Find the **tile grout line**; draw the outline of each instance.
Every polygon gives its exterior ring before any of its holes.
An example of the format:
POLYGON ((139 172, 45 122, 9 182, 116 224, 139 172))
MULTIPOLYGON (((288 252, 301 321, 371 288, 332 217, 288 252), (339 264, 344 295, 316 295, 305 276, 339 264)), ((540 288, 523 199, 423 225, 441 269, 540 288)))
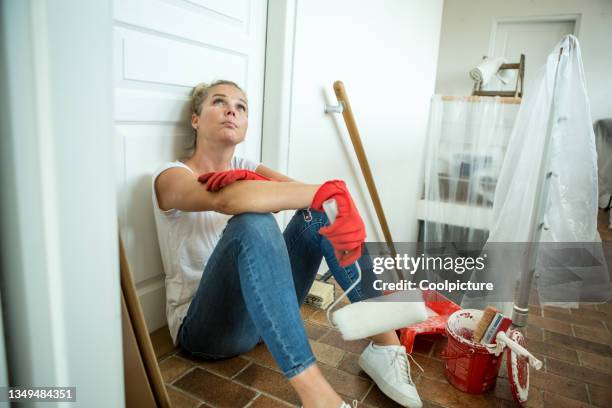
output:
MULTIPOLYGON (((290 406, 297 406, 293 404, 278 397, 261 390, 257 390, 260 394, 274 400, 290 406)), ((254 390, 256 389, 254 388, 253 388, 254 390)))
POLYGON ((359 401, 362 403, 364 403, 365 400, 371 391, 375 384, 372 380, 370 386, 368 389, 361 400, 359 401))
MULTIPOLYGON (((344 358, 347 354, 348 353, 347 351, 343 349, 338 349, 342 351, 342 354, 340 358, 334 367, 335 368, 339 370, 344 371, 339 368, 340 363, 342 362, 344 358)), ((332 345, 331 347, 333 347, 332 345)))
MULTIPOLYGON (((244 355, 240 356, 242 357, 248 361, 248 362, 273 371, 282 374, 280 367, 279 368, 277 364, 275 367, 265 365, 263 362, 261 362, 254 358, 244 355)), ((239 370, 242 371, 243 369, 239 370)))
POLYGON ((237 376, 244 371, 250 366, 255 365, 263 368, 273 370, 266 366, 261 365, 256 362, 246 358, 247 357, 241 356, 246 359, 247 359, 248 363, 231 377, 213 371, 208 368, 196 365, 192 369, 199 368, 209 373, 230 381, 240 386, 260 394, 290 405, 292 404, 275 396, 264 391, 241 382, 235 379, 237 376))
POLYGON ((278 397, 268 393, 260 390, 261 394, 270 398, 277 401, 281 402, 290 406, 298 406, 296 405, 295 405, 278 397))
POLYGON ((257 392, 253 398, 245 405, 244 404, 243 408, 246 408, 252 405, 257 398, 262 394, 258 392, 257 392))
POLYGON ((169 359, 175 355, 176 355, 177 351, 175 349, 175 351, 168 353, 165 355, 164 355, 159 359, 157 359, 157 361, 158 365, 159 365, 165 361, 169 359))
POLYGON ((176 378, 171 382, 165 384, 169 384, 173 385, 178 381, 184 377, 189 373, 195 370, 196 367, 197 369, 197 366, 193 365, 190 369, 186 370, 185 373, 182 374, 176 378))
POLYGON ((590 385, 592 384, 586 383, 585 383, 587 391, 587 399, 589 404, 593 405, 591 396, 590 385))
POLYGON ((232 380, 236 379, 235 378, 249 367, 254 364, 253 361, 249 360, 247 360, 248 362, 245 366, 236 372, 236 373, 229 377, 232 380))
POLYGON ((166 384, 166 387, 170 387, 180 394, 184 394, 190 397, 195 399, 199 404, 200 406, 203 402, 204 403, 211 405, 207 401, 202 399, 188 391, 184 390, 183 389, 170 384, 166 384))
POLYGON ((198 364, 198 363, 181 356, 177 354, 176 357, 181 360, 192 365, 192 368, 199 368, 203 369, 203 367, 198 364))
POLYGON ((581 327, 588 328, 601 329, 601 327, 597 325, 589 324, 583 322, 586 320, 590 322, 601 322, 605 329, 606 328, 605 323, 603 320, 581 315, 571 314, 572 317, 578 319, 578 322, 574 321, 568 322, 562 318, 555 317, 551 317, 543 316, 544 318, 558 322, 569 323, 567 324, 575 325, 581 327))
MULTIPOLYGON (((271 398, 287 404, 292 405, 287 401, 285 401, 264 391, 235 380, 231 377, 226 376, 210 370, 202 366, 194 365, 192 368, 178 378, 171 384, 166 383, 166 387, 170 385, 174 388, 188 395, 197 399, 197 401, 212 405, 212 403, 206 400, 200 398, 190 392, 178 387, 173 384, 188 374, 188 372, 192 371, 198 368, 210 374, 227 380, 235 384, 245 388, 254 392, 257 395, 247 403, 248 404, 243 407, 247 407, 257 396, 264 395, 271 398)), ((238 372, 233 376, 237 376, 240 372, 244 371, 247 367, 256 363, 250 362, 238 372)))
POLYGON ((248 389, 265 396, 291 406, 296 406, 291 403, 271 394, 267 392, 238 381, 232 379, 232 382, 245 388, 248 389))

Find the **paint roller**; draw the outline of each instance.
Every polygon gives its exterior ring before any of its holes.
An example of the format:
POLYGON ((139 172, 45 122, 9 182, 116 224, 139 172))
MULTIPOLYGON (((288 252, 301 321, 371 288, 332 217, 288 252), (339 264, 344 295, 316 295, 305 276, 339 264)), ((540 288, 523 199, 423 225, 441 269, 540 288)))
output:
MULTIPOLYGON (((361 282, 362 273, 358 260, 355 264, 358 274, 358 278, 342 295, 329 306, 326 313, 327 319, 332 327, 339 329, 344 340, 354 340, 361 339, 392 330, 396 330, 426 320, 428 316, 420 291, 400 291, 350 304, 332 313, 333 308, 352 290, 361 282)), ((335 221, 338 211, 337 204, 334 198, 323 202, 323 208, 331 225, 335 221)))

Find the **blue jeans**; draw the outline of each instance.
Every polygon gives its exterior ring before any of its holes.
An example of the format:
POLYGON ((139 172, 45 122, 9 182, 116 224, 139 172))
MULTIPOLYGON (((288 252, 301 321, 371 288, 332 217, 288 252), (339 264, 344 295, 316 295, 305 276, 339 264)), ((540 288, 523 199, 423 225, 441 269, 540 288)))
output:
MULTIPOLYGON (((328 223, 325 213, 307 209, 297 211, 282 234, 272 214, 245 213, 234 216, 228 222, 220 239, 206 265, 202 278, 179 331, 178 340, 182 348, 195 356, 210 359, 221 359, 233 357, 244 353, 256 346, 261 337, 287 378, 294 377, 316 361, 311 350, 300 313, 300 308, 314 280, 324 256, 332 274, 342 288, 347 289, 357 278, 357 271, 354 265, 344 268, 339 265, 329 241, 318 233, 319 229, 328 223)), ((364 289, 373 285, 359 285, 347 295, 352 303, 379 294, 371 289, 364 293, 364 289)), ((363 275, 362 282, 371 280, 372 265, 368 255, 363 255, 359 261, 363 275)))

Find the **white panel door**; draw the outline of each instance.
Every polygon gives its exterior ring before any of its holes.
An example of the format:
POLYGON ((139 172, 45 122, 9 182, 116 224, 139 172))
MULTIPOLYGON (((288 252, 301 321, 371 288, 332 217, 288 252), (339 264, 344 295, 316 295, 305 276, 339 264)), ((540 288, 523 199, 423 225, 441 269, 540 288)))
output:
POLYGON ((166 324, 164 275, 158 246, 151 201, 151 175, 161 162, 185 157, 188 147, 193 141, 193 134, 189 125, 190 113, 188 103, 188 96, 193 85, 200 82, 211 82, 217 79, 228 79, 236 82, 247 92, 249 103, 249 125, 246 141, 237 147, 236 154, 256 160, 260 160, 267 0, 114 0, 114 74, 115 96, 115 136, 117 140, 117 183, 119 202, 120 228, 149 330, 152 331, 166 324))
MULTIPOLYGON (((492 55, 505 58, 510 62, 518 62, 521 54, 525 54, 525 81, 526 85, 536 72, 545 62, 548 55, 565 34, 574 34, 575 20, 567 21, 536 21, 514 22, 498 22, 492 45, 493 50, 492 55)), ((516 79, 505 85, 500 82, 497 78, 493 78, 484 89, 502 89, 511 90, 515 89, 516 79)), ((529 92, 528 86, 525 87, 525 93, 529 92)))

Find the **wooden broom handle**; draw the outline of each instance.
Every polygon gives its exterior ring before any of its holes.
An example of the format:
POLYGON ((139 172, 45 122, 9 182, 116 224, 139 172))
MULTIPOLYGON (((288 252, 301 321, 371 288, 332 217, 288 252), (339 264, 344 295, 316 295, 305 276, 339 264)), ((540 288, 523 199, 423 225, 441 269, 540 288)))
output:
POLYGON ((368 162, 355 121, 345 88, 342 81, 335 81, 333 87, 338 101, 343 107, 343 112, 342 114, 348 130, 359 164, 367 186, 379 221, 382 229, 385 240, 394 258, 397 255, 391 235, 374 180, 368 162))

